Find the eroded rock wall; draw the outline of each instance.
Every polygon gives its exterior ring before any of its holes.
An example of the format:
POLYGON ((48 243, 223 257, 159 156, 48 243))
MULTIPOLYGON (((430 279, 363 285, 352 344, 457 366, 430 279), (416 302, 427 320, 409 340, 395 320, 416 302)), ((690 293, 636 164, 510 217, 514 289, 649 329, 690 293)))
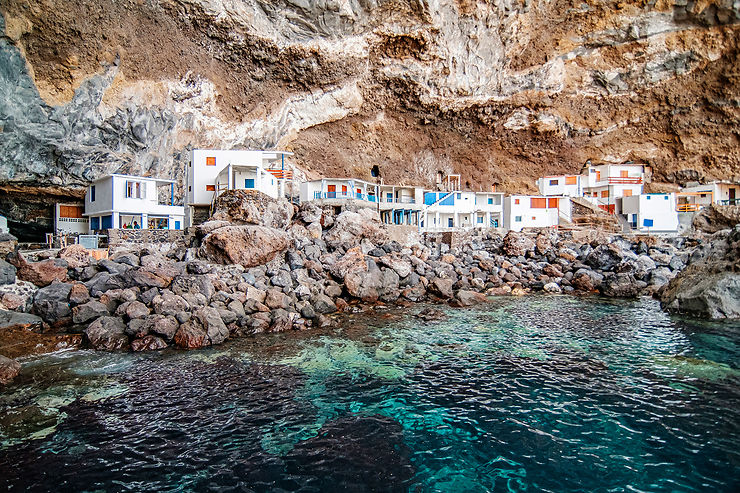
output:
POLYGON ((71 191, 95 177, 113 171, 181 177, 190 147, 279 148, 294 150, 296 163, 314 174, 368 176, 376 163, 385 181, 430 184, 439 170, 462 173, 463 185, 477 191, 497 182, 509 191, 532 189, 533 179, 545 172, 579 171, 585 160, 643 160, 654 166, 657 181, 740 176, 740 97, 738 43, 740 3, 729 0, 678 1, 448 0, 141 0, 137 1, 83 0, 76 2, 5 0, 1 3, 3 36, 0 40, 0 183, 7 188, 22 184, 71 191))

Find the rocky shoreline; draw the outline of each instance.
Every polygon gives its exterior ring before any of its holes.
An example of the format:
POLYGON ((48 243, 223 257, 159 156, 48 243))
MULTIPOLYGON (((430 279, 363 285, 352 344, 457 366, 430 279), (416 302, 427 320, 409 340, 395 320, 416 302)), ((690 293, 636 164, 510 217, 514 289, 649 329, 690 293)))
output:
POLYGON ((630 238, 593 231, 560 232, 552 230, 529 233, 483 231, 452 247, 435 241, 419 242, 406 246, 388 239, 388 233, 371 209, 345 210, 335 216, 334 210, 308 204, 294 211, 282 204, 265 203, 250 212, 251 202, 236 218, 227 211, 195 229, 191 235, 165 252, 146 247, 113 251, 109 259, 95 261, 77 244, 60 251, 56 256, 31 262, 14 251, 0 265, 0 302, 5 310, 33 313, 43 330, 82 334, 92 348, 103 350, 155 350, 173 346, 190 349, 219 344, 231 337, 326 326, 335 312, 360 311, 376 304, 412 304, 418 302, 436 302, 467 306, 485 301, 488 296, 519 295, 537 292, 614 297, 663 296, 666 307, 690 313, 690 303, 672 304, 664 292, 668 284, 675 285, 685 267, 706 260, 719 241, 736 246, 740 228, 703 239, 679 237, 658 238, 650 236, 630 238))

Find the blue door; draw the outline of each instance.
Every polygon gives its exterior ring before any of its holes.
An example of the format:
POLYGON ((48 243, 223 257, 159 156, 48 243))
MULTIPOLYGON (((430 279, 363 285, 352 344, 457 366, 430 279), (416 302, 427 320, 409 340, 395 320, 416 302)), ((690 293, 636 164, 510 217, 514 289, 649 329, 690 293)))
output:
POLYGON ((112 229, 112 215, 108 215, 106 216, 102 216, 101 221, 102 219, 101 229, 112 229))
POLYGON ((181 228, 181 222, 179 221, 175 221, 175 228, 173 229, 178 230, 182 229, 181 228))
POLYGON ((255 180, 253 179, 245 179, 245 188, 248 189, 254 189, 255 187, 255 180))
POLYGON ((91 217, 90 220, 90 229, 94 231, 100 229, 100 218, 98 217, 91 217))
POLYGON ((448 227, 453 227, 453 218, 448 218, 448 227))

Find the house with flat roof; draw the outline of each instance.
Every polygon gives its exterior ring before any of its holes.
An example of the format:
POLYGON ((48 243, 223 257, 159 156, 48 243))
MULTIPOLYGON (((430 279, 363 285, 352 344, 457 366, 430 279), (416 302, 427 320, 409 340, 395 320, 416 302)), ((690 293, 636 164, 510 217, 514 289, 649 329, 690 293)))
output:
POLYGON ((740 205, 740 183, 727 180, 722 180, 703 184, 694 183, 682 188, 677 195, 677 210, 681 212, 691 212, 696 211, 709 204, 726 205, 740 205))
POLYGON ((294 154, 284 151, 242 150, 193 149, 186 171, 185 210, 187 226, 197 224, 207 219, 211 206, 216 196, 226 190, 252 190, 263 193, 275 199, 284 196, 286 183, 293 180, 293 167, 284 159, 294 154))
POLYGON ((608 212, 616 213, 617 198, 638 195, 642 194, 646 176, 649 166, 642 164, 625 163, 621 164, 592 164, 588 161, 581 175, 580 183, 584 197, 608 212))
POLYGON ((580 175, 552 175, 540 178, 536 181, 540 194, 544 196, 558 196, 579 197, 583 196, 583 192, 580 175))
POLYGON ((117 174, 112 174, 100 178, 92 183, 87 189, 83 216, 89 219, 89 233, 109 229, 184 229, 184 206, 174 205, 174 189, 176 182, 173 180, 117 174))
POLYGON ((388 185, 382 184, 378 186, 379 193, 378 198, 378 203, 381 220, 384 224, 399 225, 418 225, 420 220, 419 214, 423 206, 423 188, 419 187, 403 185, 388 185))
POLYGON ((676 196, 672 193, 656 193, 654 194, 642 194, 620 198, 621 214, 625 216, 631 228, 641 232, 678 232, 679 225, 678 214, 676 210, 676 196))
POLYGON ((525 228, 536 228, 555 227, 559 225, 561 218, 567 221, 571 220, 571 198, 555 196, 544 196, 512 195, 505 198, 504 213, 504 228, 508 230, 519 231, 525 228))
POLYGON ((420 210, 421 220, 420 226, 425 231, 441 231, 452 229, 480 228, 499 227, 503 226, 503 192, 473 192, 455 190, 451 191, 424 191, 424 207, 420 210))

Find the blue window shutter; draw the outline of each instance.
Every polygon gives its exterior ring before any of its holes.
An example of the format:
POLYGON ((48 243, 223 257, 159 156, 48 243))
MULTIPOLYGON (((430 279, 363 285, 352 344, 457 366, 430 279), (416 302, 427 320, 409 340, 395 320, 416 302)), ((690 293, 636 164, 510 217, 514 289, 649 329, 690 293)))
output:
POLYGON ((178 230, 182 229, 181 228, 181 222, 179 221, 175 221, 175 228, 173 229, 178 230))
POLYGON ((644 219, 643 221, 643 225, 646 227, 653 227, 654 223, 653 219, 644 219))
POLYGON ((255 180, 253 179, 245 179, 245 188, 249 189, 253 189, 255 186, 255 180))

